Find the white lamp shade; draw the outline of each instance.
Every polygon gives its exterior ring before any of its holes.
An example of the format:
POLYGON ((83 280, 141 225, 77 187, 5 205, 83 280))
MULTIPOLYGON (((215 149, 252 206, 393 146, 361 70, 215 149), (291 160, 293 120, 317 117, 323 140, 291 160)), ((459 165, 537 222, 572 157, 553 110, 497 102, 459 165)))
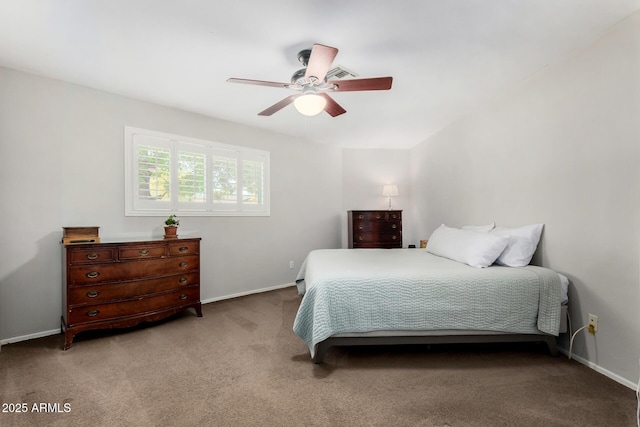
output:
POLYGON ((398 185, 384 185, 383 187, 382 194, 387 197, 398 196, 399 194, 397 186, 398 185))
POLYGON ((313 93, 309 93, 297 97, 294 101, 294 105, 297 110, 302 114, 308 116, 313 116, 317 115, 323 111, 326 105, 326 99, 322 96, 313 93))

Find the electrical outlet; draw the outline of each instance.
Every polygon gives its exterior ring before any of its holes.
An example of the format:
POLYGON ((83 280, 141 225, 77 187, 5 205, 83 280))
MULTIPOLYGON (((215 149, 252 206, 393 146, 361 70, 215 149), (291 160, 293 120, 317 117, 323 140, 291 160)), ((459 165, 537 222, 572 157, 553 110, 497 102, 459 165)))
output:
POLYGON ((289 264, 289 268, 292 269, 294 269, 294 262, 292 259, 289 264))
POLYGON ((588 329, 589 333, 594 334, 594 336, 597 331, 598 323, 598 318, 596 315, 590 314, 588 316, 588 329))

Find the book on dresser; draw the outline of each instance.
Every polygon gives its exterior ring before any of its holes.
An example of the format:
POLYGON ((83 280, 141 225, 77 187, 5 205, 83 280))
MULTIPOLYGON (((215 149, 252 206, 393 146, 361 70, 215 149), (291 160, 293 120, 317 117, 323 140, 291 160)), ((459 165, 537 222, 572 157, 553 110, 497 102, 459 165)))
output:
POLYGON ((402 210, 352 210, 348 212, 348 248, 402 248, 402 210))
POLYGON ((200 297, 200 238, 180 238, 146 240, 102 242, 98 243, 62 244, 63 259, 62 310, 61 326, 64 334, 64 350, 68 349, 77 333, 97 329, 130 327, 140 323, 156 321, 192 307, 198 317, 202 316, 200 297))

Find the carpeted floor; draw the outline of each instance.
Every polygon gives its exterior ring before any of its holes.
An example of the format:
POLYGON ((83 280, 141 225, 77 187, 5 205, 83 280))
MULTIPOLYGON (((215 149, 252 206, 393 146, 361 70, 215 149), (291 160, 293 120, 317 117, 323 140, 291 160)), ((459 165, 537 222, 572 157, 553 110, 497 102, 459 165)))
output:
POLYGON ((545 345, 519 344, 332 348, 321 366, 312 364, 305 344, 291 330, 300 298, 293 287, 205 305, 200 319, 190 310, 155 325, 117 331, 81 333, 68 351, 61 351, 62 335, 3 346, 0 355, 0 426, 446 426, 636 426, 635 392, 566 357, 549 357, 545 345), (25 402, 27 413, 10 412, 25 402), (34 412, 34 408, 57 412, 34 412))

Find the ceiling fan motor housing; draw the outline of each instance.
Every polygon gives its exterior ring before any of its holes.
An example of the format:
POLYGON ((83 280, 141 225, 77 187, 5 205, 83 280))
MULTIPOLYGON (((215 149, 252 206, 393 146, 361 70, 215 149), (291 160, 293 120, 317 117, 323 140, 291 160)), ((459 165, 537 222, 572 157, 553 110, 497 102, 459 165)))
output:
POLYGON ((304 49, 299 52, 297 57, 300 63, 301 62, 305 68, 306 67, 307 67, 312 50, 310 49, 304 49))
POLYGON ((310 56, 311 58, 312 49, 304 49, 298 53, 297 57, 299 61, 306 68, 299 69, 292 75, 291 79, 291 83, 302 87, 311 84, 323 83, 316 80, 318 79, 310 79, 306 77, 306 73, 309 62, 310 56))
POLYGON ((291 83, 294 84, 303 85, 306 83, 308 83, 305 77, 306 72, 306 68, 301 68, 303 69, 300 69, 295 72, 294 73, 291 78, 291 83))

